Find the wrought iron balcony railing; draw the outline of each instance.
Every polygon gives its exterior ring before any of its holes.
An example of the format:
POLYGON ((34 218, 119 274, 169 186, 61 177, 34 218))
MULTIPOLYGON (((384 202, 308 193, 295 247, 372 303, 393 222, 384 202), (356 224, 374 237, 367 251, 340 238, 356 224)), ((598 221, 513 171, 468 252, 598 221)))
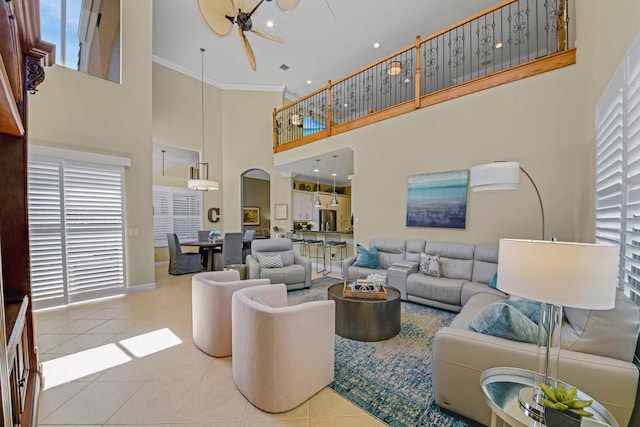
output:
POLYGON ((279 152, 443 101, 575 63, 575 49, 567 49, 574 37, 570 27, 568 0, 508 0, 425 39, 416 38, 415 43, 336 82, 329 82, 327 86, 285 107, 274 110, 274 152, 279 152))

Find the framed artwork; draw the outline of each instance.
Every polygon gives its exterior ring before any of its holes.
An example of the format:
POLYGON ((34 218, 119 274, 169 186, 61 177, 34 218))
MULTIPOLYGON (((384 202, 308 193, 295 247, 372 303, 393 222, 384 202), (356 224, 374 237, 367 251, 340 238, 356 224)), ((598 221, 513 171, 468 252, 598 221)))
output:
POLYGON ((243 207, 243 225, 260 225, 260 208, 256 207, 243 207))
POLYGON ((275 207, 275 219, 278 220, 283 220, 287 219, 288 212, 288 205, 286 204, 276 204, 275 207))
POLYGON ((415 175, 408 178, 406 225, 420 227, 465 228, 466 222, 467 188, 468 170, 459 170, 415 175))

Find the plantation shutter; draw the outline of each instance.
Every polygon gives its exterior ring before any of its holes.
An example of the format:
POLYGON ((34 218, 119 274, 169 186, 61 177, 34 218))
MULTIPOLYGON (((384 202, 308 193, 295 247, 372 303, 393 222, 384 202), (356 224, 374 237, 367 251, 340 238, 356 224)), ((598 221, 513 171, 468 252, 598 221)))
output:
POLYGON ((35 308, 51 307, 105 296, 123 293, 125 285, 124 278, 124 225, 123 202, 123 172, 120 166, 98 165, 81 162, 35 156, 31 156, 29 161, 28 196, 32 293, 35 308))
POLYGON ((64 187, 68 285, 71 303, 76 295, 89 292, 94 293, 99 291, 100 295, 108 294, 110 290, 121 290, 124 286, 124 229, 122 168, 105 166, 97 167, 76 162, 65 162, 64 187))
POLYGON ((66 304, 66 271, 63 247, 64 241, 62 218, 62 166, 60 162, 35 161, 29 161, 28 168, 28 210, 32 297, 39 307, 66 304))
POLYGON ((596 108, 596 192, 595 221, 597 242, 620 245, 619 286, 635 303, 640 303, 640 38, 637 38, 610 82, 596 108))
POLYGON ((154 193, 153 197, 154 205, 154 238, 156 247, 167 247, 167 233, 175 233, 181 242, 188 241, 198 241, 198 231, 202 229, 202 197, 201 192, 179 187, 154 186, 154 193))

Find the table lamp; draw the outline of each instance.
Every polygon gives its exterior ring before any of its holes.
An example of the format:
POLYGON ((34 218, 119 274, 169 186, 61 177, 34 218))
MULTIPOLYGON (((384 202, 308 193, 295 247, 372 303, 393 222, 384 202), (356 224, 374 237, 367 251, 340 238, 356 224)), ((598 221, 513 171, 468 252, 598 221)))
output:
POLYGON ((561 327, 563 306, 585 309, 613 309, 615 304, 619 255, 619 246, 609 245, 548 241, 505 239, 500 239, 497 280, 497 288, 506 293, 536 301, 541 303, 538 333, 538 349, 534 385, 533 389, 524 389, 520 396, 520 402, 528 415, 535 419, 543 415, 543 405, 536 399, 540 393, 540 382, 544 382, 553 388, 557 385, 561 327))

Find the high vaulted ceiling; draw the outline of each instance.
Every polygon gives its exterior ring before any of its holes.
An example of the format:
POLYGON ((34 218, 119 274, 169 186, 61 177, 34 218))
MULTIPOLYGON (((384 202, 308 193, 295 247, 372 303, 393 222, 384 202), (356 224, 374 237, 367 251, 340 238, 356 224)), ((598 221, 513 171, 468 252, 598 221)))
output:
MULTIPOLYGON (((248 32, 247 37, 254 52, 257 65, 256 72, 251 68, 235 24, 228 36, 219 36, 210 29, 200 14, 197 0, 154 0, 153 33, 153 58, 155 62, 200 79, 202 63, 201 48, 207 49, 204 55, 204 81, 223 89, 272 90, 283 91, 288 98, 295 100, 327 85, 328 80, 335 81, 375 62, 415 42, 416 35, 425 38, 496 4, 499 0, 301 0, 297 8, 283 13, 274 1, 264 1, 252 17, 254 27, 282 39, 282 43, 267 40, 248 32), (267 20, 273 20, 273 28, 267 27, 267 20), (284 63, 290 68, 284 72, 280 67, 284 63), (380 47, 374 48, 373 43, 379 43, 380 47)), ((345 175, 353 171, 352 154, 341 152, 324 154, 320 176, 321 182, 329 182, 336 166, 341 169, 337 179, 338 185, 349 185, 345 175), (333 154, 339 154, 336 163, 333 154)), ((317 165, 318 156, 281 167, 281 172, 311 179, 315 177, 313 170, 317 165)))
POLYGON ((207 81, 222 88, 235 89, 241 88, 252 89, 285 90, 288 97, 296 99, 326 85, 329 79, 335 81, 396 51, 413 43, 416 36, 427 37, 499 2, 493 0, 301 0, 297 8, 283 13, 273 1, 265 1, 252 16, 253 26, 282 39, 282 43, 267 40, 250 33, 246 33, 255 55, 258 70, 253 71, 245 54, 236 25, 226 37, 215 34, 207 25, 199 12, 197 0, 154 0, 153 33, 153 53, 155 61, 198 78, 201 76, 201 47, 205 49, 204 74, 207 81), (290 67, 286 72, 279 68, 283 63, 290 67), (267 27, 267 20, 273 20, 273 28, 267 27), (378 50, 373 48, 374 43, 380 43, 378 50))

